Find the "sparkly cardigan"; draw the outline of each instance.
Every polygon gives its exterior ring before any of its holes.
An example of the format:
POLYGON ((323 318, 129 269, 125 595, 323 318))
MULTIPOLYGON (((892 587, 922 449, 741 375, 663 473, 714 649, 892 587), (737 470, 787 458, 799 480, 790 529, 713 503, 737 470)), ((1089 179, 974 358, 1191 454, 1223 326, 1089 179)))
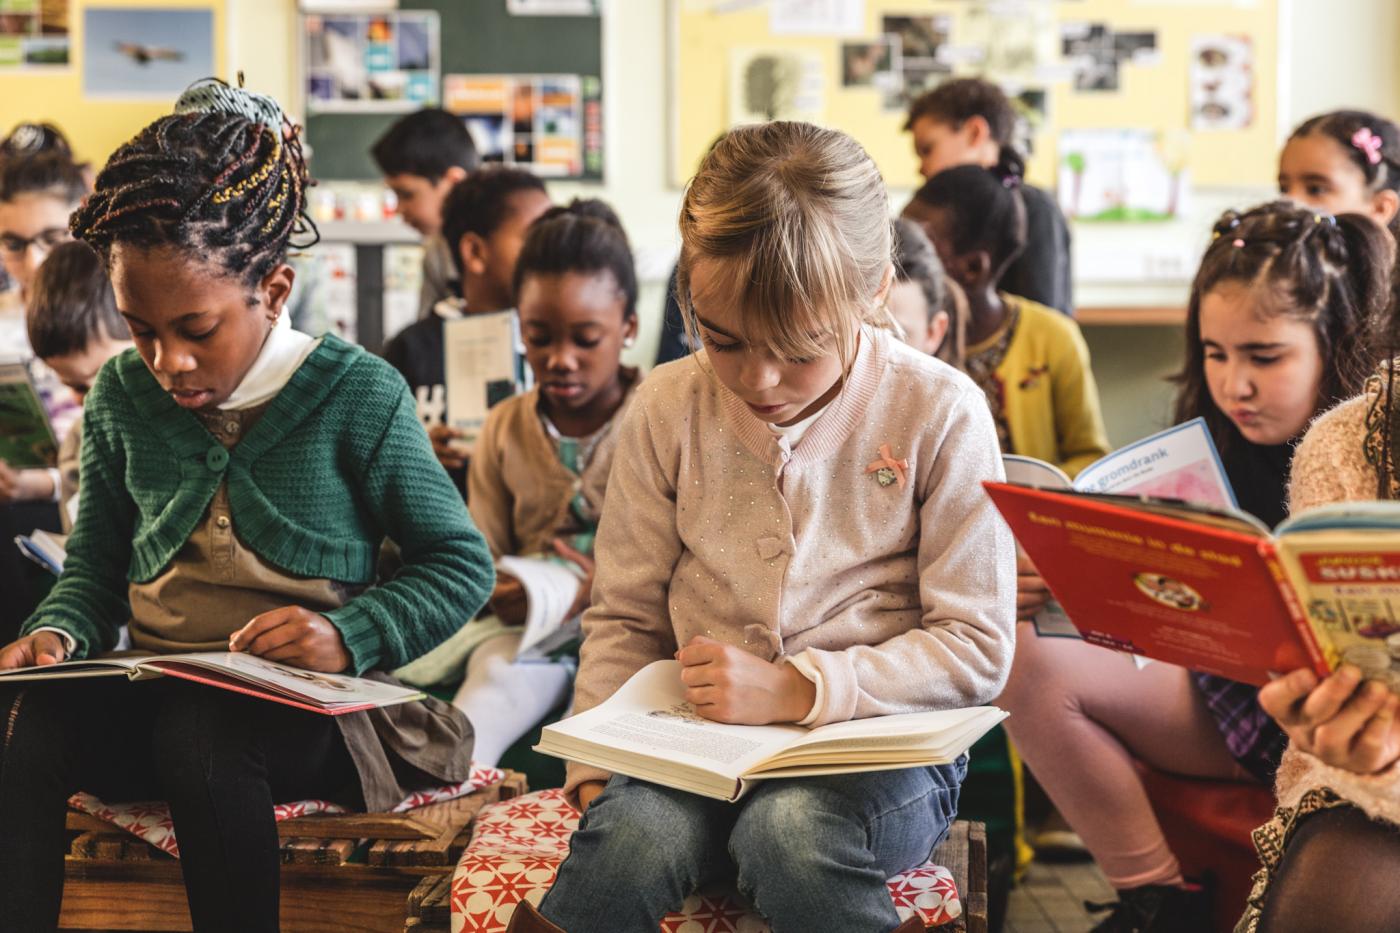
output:
MULTIPOLYGON (((1289 510, 1295 513, 1328 503, 1375 499, 1378 479, 1364 452, 1367 413, 1372 397, 1369 393, 1344 402, 1315 421, 1300 444, 1293 461, 1289 510)), ((1276 777, 1276 794, 1281 807, 1294 808, 1309 789, 1326 787, 1374 817, 1400 825, 1400 761, 1376 774, 1364 775, 1325 765, 1313 755, 1288 747, 1276 777)))
MULTIPOLYGON (((720 384, 701 353, 658 368, 639 386, 619 433, 597 544, 597 570, 576 683, 575 712, 593 708, 648 662, 668 657, 698 634, 714 638, 772 661, 801 652, 822 677, 816 725, 899 712, 979 705, 998 695, 1009 672, 1014 640, 1015 552, 1011 537, 980 485, 1003 476, 995 431, 982 393, 965 375, 868 327, 846 385, 792 450, 720 384)), ((607 776, 598 770, 571 763, 567 788, 607 776)))

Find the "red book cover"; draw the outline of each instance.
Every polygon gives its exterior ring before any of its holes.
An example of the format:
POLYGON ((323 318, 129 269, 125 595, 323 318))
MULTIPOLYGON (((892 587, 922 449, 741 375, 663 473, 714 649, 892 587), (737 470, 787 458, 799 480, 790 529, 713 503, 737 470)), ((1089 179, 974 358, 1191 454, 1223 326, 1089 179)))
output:
POLYGON ((1086 641, 1243 682, 1264 685, 1272 675, 1307 666, 1324 676, 1327 669, 1275 558, 1272 540, 1265 535, 1213 527, 1146 512, 1090 497, 988 482, 985 488, 1055 596, 1086 641))

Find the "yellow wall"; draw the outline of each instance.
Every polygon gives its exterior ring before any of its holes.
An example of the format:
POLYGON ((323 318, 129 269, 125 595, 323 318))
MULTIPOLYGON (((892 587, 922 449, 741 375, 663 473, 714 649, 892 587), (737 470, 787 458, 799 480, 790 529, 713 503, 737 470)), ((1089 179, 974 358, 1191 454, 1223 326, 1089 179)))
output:
POLYGON ((0 71, 0 132, 5 132, 16 123, 27 120, 42 120, 55 123, 67 133, 79 157, 100 166, 111 152, 149 122, 170 111, 174 101, 125 101, 109 99, 91 100, 82 96, 83 11, 87 6, 118 7, 213 9, 214 18, 214 58, 217 70, 223 74, 227 66, 225 22, 229 4, 247 0, 108 0, 90 4, 85 0, 70 0, 71 59, 69 68, 52 72, 32 71, 0 71))

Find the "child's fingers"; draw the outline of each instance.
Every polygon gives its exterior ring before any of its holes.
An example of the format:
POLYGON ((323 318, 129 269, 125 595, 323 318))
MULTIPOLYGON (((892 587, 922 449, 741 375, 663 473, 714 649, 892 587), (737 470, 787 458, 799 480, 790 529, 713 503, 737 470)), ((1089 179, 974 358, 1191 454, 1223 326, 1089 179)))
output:
MULTIPOLYGON (((289 613, 295 612, 295 607, 282 607, 256 616, 230 637, 230 651, 248 651, 252 653, 259 653, 251 650, 254 643, 264 635, 281 627, 288 621, 289 613)), ((264 650, 273 646, 272 642, 264 642, 262 646, 264 650)), ((279 644, 288 639, 282 637, 275 642, 279 644)))
POLYGON ((557 554, 574 563, 586 572, 592 572, 595 565, 594 560, 585 555, 560 538, 555 538, 552 543, 557 554))
POLYGON ((683 666, 680 676, 683 684, 688 688, 692 688, 711 685, 715 683, 713 667, 710 663, 689 666, 683 666))
POLYGON ((1370 719, 1357 739, 1354 750, 1354 757, 1361 770, 1367 774, 1389 767, 1394 756, 1393 738, 1392 734, 1396 723, 1396 712, 1400 705, 1400 699, 1392 694, 1385 702, 1380 711, 1370 719))
POLYGON ((1352 695, 1361 682, 1360 670, 1353 665, 1344 664, 1310 693, 1303 703, 1300 712, 1302 720, 1306 723, 1323 723, 1333 718, 1352 695))
POLYGON ((713 663, 723 651, 723 644, 702 636, 696 636, 685 646, 679 649, 675 658, 686 666, 713 663))
POLYGON ((63 640, 53 632, 40 632, 35 635, 32 644, 35 665, 49 665, 59 663, 65 660, 66 652, 63 640))
POLYGON ((1388 689, 1380 683, 1371 682, 1356 691, 1337 714, 1315 729, 1313 737, 1314 753, 1328 763, 1338 763, 1347 759, 1359 734, 1370 720, 1382 710, 1391 695, 1388 689))
POLYGON ((0 670, 4 670, 32 666, 32 655, 29 650, 31 639, 21 639, 6 646, 0 653, 0 670))
POLYGON ((1318 684, 1318 679, 1312 671, 1304 668, 1275 679, 1260 689, 1257 697, 1261 707, 1276 720, 1285 726, 1293 724, 1301 714, 1301 704, 1304 699, 1318 684))

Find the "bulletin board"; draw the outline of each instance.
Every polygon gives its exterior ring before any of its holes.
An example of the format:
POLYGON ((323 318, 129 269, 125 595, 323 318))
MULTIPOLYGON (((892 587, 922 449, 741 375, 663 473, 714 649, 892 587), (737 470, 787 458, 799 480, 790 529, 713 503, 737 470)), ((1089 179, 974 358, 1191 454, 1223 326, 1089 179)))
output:
MULTIPOLYGON (((114 150, 150 122, 172 111, 178 92, 154 99, 147 95, 129 98, 84 96, 84 58, 88 38, 84 35, 84 17, 88 8, 118 9, 126 8, 212 11, 212 74, 228 73, 228 0, 69 0, 67 20, 71 44, 68 64, 60 68, 0 68, 0 136, 19 122, 41 120, 57 124, 69 138, 78 157, 100 167, 114 150)), ((144 38, 136 35, 132 41, 141 42, 144 38)))
POLYGON ((1034 183, 1054 188, 1064 169, 1058 149, 1064 131, 1150 131, 1170 165, 1187 168, 1192 186, 1219 187, 1273 184, 1278 142, 1279 0, 952 0, 669 0, 672 57, 670 180, 679 185, 689 178, 709 144, 731 125, 765 117, 745 110, 763 103, 753 93, 786 81, 788 118, 807 119, 850 133, 866 147, 893 188, 910 188, 920 183, 908 133, 901 131, 907 112, 876 79, 862 86, 861 66, 886 67, 892 57, 876 47, 899 17, 934 17, 945 41, 941 61, 905 57, 913 77, 935 83, 941 76, 985 75, 1035 104, 1027 174, 1034 183), (1216 37, 1244 53, 1247 106, 1212 122, 1198 115, 1225 111, 1198 96, 1215 92, 1220 84, 1203 78, 1203 37, 1216 37), (806 15, 827 34, 802 34, 802 16, 806 15), (769 51, 778 73, 750 64, 769 51))
MULTIPOLYGON (((567 177, 601 180, 602 16, 526 16, 510 14, 506 0, 405 0, 397 6, 397 12, 432 11, 437 12, 440 75, 535 75, 580 76, 593 106, 591 123, 598 128, 593 148, 599 155, 576 174, 567 177)), ((313 148, 316 174, 321 179, 352 180, 378 179, 379 171, 368 153, 371 145, 403 112, 316 113, 304 106, 307 140, 313 148)))

